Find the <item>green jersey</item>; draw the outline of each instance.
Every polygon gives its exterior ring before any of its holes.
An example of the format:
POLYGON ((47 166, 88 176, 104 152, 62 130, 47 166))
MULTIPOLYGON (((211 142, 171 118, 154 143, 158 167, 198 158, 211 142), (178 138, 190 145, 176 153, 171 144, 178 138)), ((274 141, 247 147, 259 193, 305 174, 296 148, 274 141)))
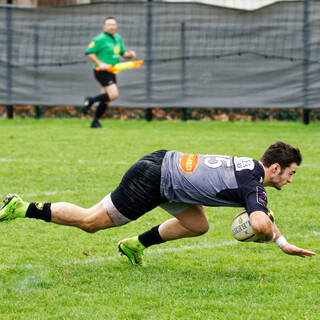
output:
MULTIPOLYGON (((95 37, 89 45, 85 53, 87 55, 93 53, 96 55, 99 60, 107 64, 114 65, 120 62, 120 57, 126 50, 123 43, 121 36, 117 33, 113 35, 113 36, 107 33, 103 32, 95 37)), ((94 70, 97 66, 96 64, 93 66, 94 70)))

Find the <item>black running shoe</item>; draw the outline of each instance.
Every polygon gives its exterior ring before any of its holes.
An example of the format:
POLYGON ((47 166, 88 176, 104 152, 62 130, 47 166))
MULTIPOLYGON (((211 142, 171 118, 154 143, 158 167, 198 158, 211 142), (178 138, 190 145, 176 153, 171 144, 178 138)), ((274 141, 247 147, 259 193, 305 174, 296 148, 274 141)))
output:
POLYGON ((85 115, 89 113, 88 112, 93 104, 94 104, 94 99, 91 97, 86 97, 84 101, 83 108, 83 112, 85 115))
POLYGON ((102 126, 98 120, 93 120, 91 124, 91 128, 102 128, 102 126))

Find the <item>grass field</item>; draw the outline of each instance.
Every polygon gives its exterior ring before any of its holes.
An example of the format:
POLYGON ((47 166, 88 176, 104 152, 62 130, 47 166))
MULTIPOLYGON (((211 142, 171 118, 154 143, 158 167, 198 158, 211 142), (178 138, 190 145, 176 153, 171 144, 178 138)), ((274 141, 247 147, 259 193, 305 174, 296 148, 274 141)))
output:
MULTIPOLYGON (((123 227, 88 234, 80 230, 29 219, 0 224, 0 319, 191 319, 289 319, 320 320, 320 256, 303 259, 285 255, 273 244, 246 244, 234 241, 229 231, 231 220, 239 208, 207 208, 211 227, 210 231, 201 237, 171 242, 145 250, 145 268, 132 267, 125 258, 118 255, 117 244, 120 239, 140 233, 171 217, 159 208, 123 227)), ((163 148, 195 153, 226 154, 258 158, 267 147, 276 140, 283 140, 300 147, 304 160, 292 183, 280 191, 268 189, 269 205, 275 213, 277 224, 289 241, 301 247, 319 252, 320 225, 319 221, 320 159, 320 122, 306 126, 299 123, 266 122, 254 123, 188 122, 103 121, 104 130, 89 130, 89 120, 19 119, 10 120, 4 119, 0 121, 1 148, 0 163, 0 195, 3 199, 7 193, 17 193, 29 201, 69 201, 85 207, 95 204, 117 185, 126 169, 136 160, 146 153, 163 148)))

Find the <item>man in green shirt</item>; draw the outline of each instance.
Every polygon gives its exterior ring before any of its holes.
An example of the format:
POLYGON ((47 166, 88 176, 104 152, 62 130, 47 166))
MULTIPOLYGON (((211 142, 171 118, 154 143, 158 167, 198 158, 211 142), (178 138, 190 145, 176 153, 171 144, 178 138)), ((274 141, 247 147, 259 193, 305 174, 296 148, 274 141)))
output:
POLYGON ((93 63, 94 76, 101 86, 101 94, 93 97, 89 97, 85 98, 83 111, 86 115, 90 108, 94 103, 99 102, 98 106, 95 112, 94 118, 91 124, 91 128, 101 128, 101 125, 98 120, 103 114, 107 108, 109 102, 115 100, 119 97, 119 93, 115 74, 108 71, 108 68, 118 63, 119 63, 121 56, 127 59, 132 59, 136 57, 135 51, 130 50, 126 50, 120 35, 116 33, 117 27, 117 20, 113 17, 107 17, 104 21, 102 28, 104 32, 96 36, 89 45, 85 53, 90 61, 93 63))

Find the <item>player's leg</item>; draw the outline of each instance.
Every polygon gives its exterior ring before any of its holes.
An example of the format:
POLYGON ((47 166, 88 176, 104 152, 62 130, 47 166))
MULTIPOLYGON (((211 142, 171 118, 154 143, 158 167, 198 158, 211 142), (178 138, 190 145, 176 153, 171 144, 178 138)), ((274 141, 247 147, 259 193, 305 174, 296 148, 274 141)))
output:
POLYGON ((52 222, 58 224, 77 227, 83 230, 91 233, 118 225, 122 224, 113 219, 112 212, 109 213, 103 200, 91 208, 86 209, 67 202, 49 203, 30 203, 23 201, 18 195, 8 195, 4 201, 4 205, 0 208, 0 221, 7 221, 19 218, 28 218, 39 219, 48 222, 52 222))
POLYGON ((110 101, 114 101, 114 100, 118 99, 119 95, 119 92, 118 87, 116 83, 113 83, 109 85, 102 88, 103 92, 109 96, 110 101))
POLYGON ((117 82, 116 81, 115 75, 109 72, 105 71, 99 71, 94 70, 94 76, 95 78, 99 83, 101 87, 101 94, 100 94, 96 96, 90 96, 85 98, 84 103, 83 114, 87 114, 92 105, 98 102, 103 105, 103 104, 107 104, 110 100, 108 93, 104 88, 117 82))
POLYGON ((105 93, 104 94, 108 96, 108 101, 101 101, 97 107, 94 116, 94 118, 91 125, 92 128, 100 128, 102 127, 99 121, 99 120, 103 115, 107 109, 109 101, 114 101, 115 100, 119 97, 119 93, 118 88, 116 83, 112 83, 112 84, 101 88, 101 91, 105 93))
POLYGON ((107 104, 110 100, 109 95, 105 93, 104 92, 96 96, 92 97, 86 97, 84 103, 83 113, 86 114, 87 114, 89 110, 94 103, 99 102, 99 103, 103 102, 107 104))
POLYGON ((207 232, 209 228, 209 222, 203 206, 199 205, 191 205, 189 206, 185 205, 186 208, 182 211, 174 214, 175 217, 166 221, 160 225, 154 227, 136 237, 125 239, 119 242, 119 250, 127 256, 132 264, 142 265, 142 260, 143 250, 146 248, 156 244, 160 244, 165 242, 182 238, 199 236, 207 232))
MULTIPOLYGON (((192 205, 182 212, 175 215, 175 217, 166 221, 159 226, 159 235, 164 242, 178 239, 188 237, 192 237, 199 236, 205 233, 209 230, 209 224, 207 216, 204 209, 202 205, 192 205)), ((152 245, 152 239, 150 243, 145 243, 146 248, 147 247, 152 245)))
POLYGON ((23 201, 18 195, 8 195, 4 201, 4 205, 0 209, 0 222, 12 220, 18 218, 33 218, 64 225, 74 226, 89 232, 94 232, 103 229, 124 224, 137 219, 145 213, 151 210, 163 202, 160 191, 161 165, 167 150, 160 150, 145 156, 130 167, 124 175, 118 187, 112 193, 107 195, 101 202, 88 209, 82 208, 73 204, 64 202, 54 203, 30 203, 23 201))
POLYGON ((118 98, 119 94, 117 84, 117 80, 115 74, 107 71, 98 71, 94 70, 94 75, 96 79, 100 84, 101 88, 101 94, 95 97, 87 97, 85 100, 84 113, 87 113, 90 108, 95 102, 99 102, 99 105, 97 106, 91 126, 93 128, 100 128, 102 127, 98 120, 100 119, 106 110, 109 102, 114 100, 118 98))
POLYGON ((93 233, 103 229, 106 229, 115 226, 113 222, 107 212, 104 206, 101 202, 90 208, 86 209, 67 202, 60 202, 58 203, 53 203, 51 206, 51 222, 62 225, 73 226, 81 229, 87 232, 93 233))

